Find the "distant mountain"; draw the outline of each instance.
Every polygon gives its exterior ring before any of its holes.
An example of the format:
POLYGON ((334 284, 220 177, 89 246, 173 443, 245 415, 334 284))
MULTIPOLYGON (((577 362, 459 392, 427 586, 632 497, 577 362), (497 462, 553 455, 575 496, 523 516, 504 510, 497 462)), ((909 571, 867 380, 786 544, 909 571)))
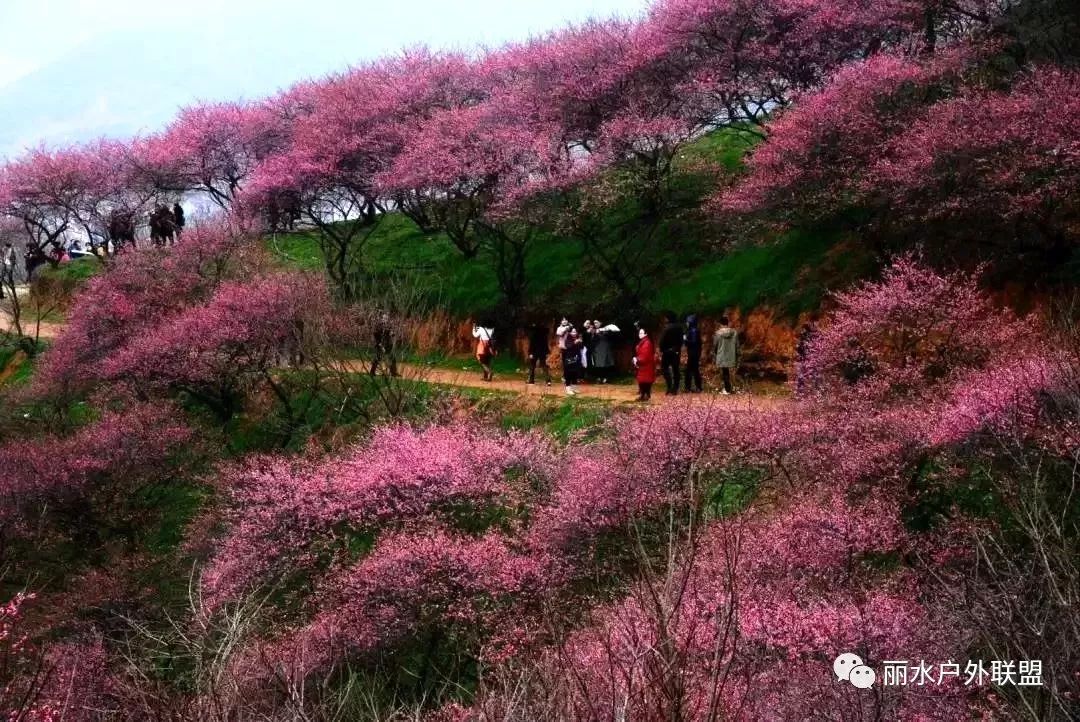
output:
POLYGON ((303 78, 320 76, 424 42, 440 48, 494 45, 590 17, 640 11, 646 0, 547 0, 543 3, 501 3, 496 0, 478 0, 468 3, 380 3, 376 12, 367 3, 343 3, 338 0, 308 0, 286 12, 274 9, 276 4, 245 0, 212 12, 179 10, 169 22, 162 22, 160 32, 116 30, 71 48, 67 54, 0 88, 0 157, 17 155, 46 137, 52 146, 87 140, 103 135, 125 137, 158 129, 169 121, 179 107, 198 101, 264 97, 303 78))
POLYGON ((261 32, 207 39, 208 31, 191 31, 155 38, 136 32, 115 33, 77 49, 58 60, 0 88, 0 156, 17 155, 45 136, 55 145, 92 139, 103 135, 124 137, 161 128, 180 108, 196 99, 217 100, 264 96, 303 77, 319 75, 345 64, 345 60, 332 54, 303 52, 301 43, 279 46, 270 45, 261 32), (189 52, 185 48, 201 48, 200 52, 189 52))

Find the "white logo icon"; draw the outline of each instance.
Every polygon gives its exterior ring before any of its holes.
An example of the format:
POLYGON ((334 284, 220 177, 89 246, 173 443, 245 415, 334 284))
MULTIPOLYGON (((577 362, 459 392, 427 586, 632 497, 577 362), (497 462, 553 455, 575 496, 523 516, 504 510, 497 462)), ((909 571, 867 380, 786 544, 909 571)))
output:
POLYGON ((838 680, 850 680, 849 676, 852 670, 863 665, 863 661, 859 656, 852 653, 843 653, 834 660, 833 668, 838 680))
POLYGON ((854 686, 860 689, 868 689, 873 685, 876 680, 876 674, 872 668, 862 665, 854 667, 850 672, 849 680, 854 686))

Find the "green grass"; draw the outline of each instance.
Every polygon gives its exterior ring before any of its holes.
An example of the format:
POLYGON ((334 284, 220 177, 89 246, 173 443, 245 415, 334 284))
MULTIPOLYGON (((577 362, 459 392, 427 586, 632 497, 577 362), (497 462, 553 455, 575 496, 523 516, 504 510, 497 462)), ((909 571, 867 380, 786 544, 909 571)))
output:
MULTIPOLYGON (((391 212, 385 216, 364 248, 365 269, 377 278, 405 274, 418 280, 427 304, 442 307, 458 317, 478 316, 497 312, 500 301, 498 282, 491 263, 486 258, 466 259, 444 234, 424 234, 409 218, 391 212)), ((549 298, 565 285, 580 264, 580 252, 573 242, 548 236, 536 244, 526 263, 530 299, 549 298)), ((304 270, 319 270, 323 268, 323 257, 316 237, 310 233, 292 233, 267 240, 267 246, 284 264, 304 270)))
MULTIPOLYGON (((15 343, 0 344, 0 388, 22 386, 29 382, 33 374, 35 358, 28 358, 23 350, 15 343)), ((49 346, 46 342, 38 340, 35 354, 39 355, 49 346)), ((27 339, 24 339, 27 343, 33 343, 27 339)))
POLYGON ((40 279, 69 284, 78 285, 101 272, 104 266, 98 258, 89 257, 77 259, 62 263, 55 268, 48 266, 44 267, 38 274, 40 279))
POLYGON ((185 529, 201 508, 209 493, 206 487, 191 481, 177 479, 171 483, 155 485, 139 490, 134 500, 137 505, 156 517, 156 523, 150 525, 143 533, 140 544, 153 555, 162 556, 177 550, 183 540, 185 529))
POLYGON ((792 317, 818 307, 825 293, 869 271, 869 257, 841 247, 844 237, 840 230, 795 230, 787 232, 773 242, 737 247, 724 255, 689 269, 684 276, 665 285, 655 298, 660 307, 683 311, 695 310, 705 314, 717 314, 733 307, 748 309, 769 305, 792 317))
MULTIPOLYGON (((606 210, 597 220, 599 244, 609 249, 624 247, 648 249, 640 265, 648 268, 640 300, 647 315, 668 309, 713 314, 735 307, 746 310, 766 305, 792 317, 817 307, 825 293, 848 283, 868 270, 867 259, 854 251, 859 245, 848 242, 843 226, 801 229, 728 243, 726 250, 718 250, 716 232, 709 219, 694 211, 711 190, 699 171, 703 161, 736 173, 755 140, 747 134, 730 130, 707 134, 686 147, 675 160, 672 197, 678 209, 651 232, 639 221, 640 208, 626 203, 606 210)), ((443 233, 423 234, 410 219, 392 212, 384 217, 363 250, 365 267, 375 278, 408 274, 422 290, 429 305, 444 309, 454 316, 500 320, 505 312, 492 260, 482 251, 479 257, 467 260, 443 233)), ((538 231, 526 262, 526 316, 549 320, 562 315, 600 317, 626 322, 640 316, 622 303, 616 289, 591 264, 581 241, 538 231)), ((319 244, 312 233, 294 233, 266 240, 284 264, 315 271, 323 267, 319 244)))
POLYGON ((573 436, 580 434, 588 435, 599 430, 602 424, 609 419, 613 411, 613 406, 608 402, 578 398, 574 400, 547 401, 538 406, 510 409, 502 415, 501 424, 504 429, 530 430, 540 429, 565 442, 573 436))

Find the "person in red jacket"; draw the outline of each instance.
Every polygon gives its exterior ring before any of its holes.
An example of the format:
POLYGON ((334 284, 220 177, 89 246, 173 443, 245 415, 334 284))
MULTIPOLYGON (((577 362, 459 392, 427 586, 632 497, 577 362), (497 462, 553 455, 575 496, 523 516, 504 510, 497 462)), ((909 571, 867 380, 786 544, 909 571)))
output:
POLYGON ((639 339, 636 349, 636 353, 633 361, 636 371, 636 379, 638 383, 639 393, 638 401, 648 401, 651 397, 651 388, 656 379, 656 372, 655 349, 652 342, 644 328, 640 328, 638 333, 639 339))

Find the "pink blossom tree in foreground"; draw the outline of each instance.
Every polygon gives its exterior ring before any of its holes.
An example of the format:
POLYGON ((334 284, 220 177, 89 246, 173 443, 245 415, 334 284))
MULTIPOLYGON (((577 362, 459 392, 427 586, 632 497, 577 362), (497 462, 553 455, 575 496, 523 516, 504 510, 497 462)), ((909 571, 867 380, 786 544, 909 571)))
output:
POLYGON ((162 254, 143 252, 127 255, 123 263, 112 266, 104 273, 90 280, 70 312, 65 331, 50 348, 34 381, 34 393, 64 402, 93 390, 104 378, 104 366, 122 347, 156 331, 163 321, 205 301, 222 281, 247 264, 248 253, 243 241, 222 225, 188 232, 179 244, 162 254))
POLYGON ((5 565, 14 563, 13 546, 23 542, 42 544, 54 536, 69 537, 81 544, 94 544, 102 529, 125 526, 123 516, 129 496, 152 484, 167 482, 182 466, 182 451, 192 439, 192 431, 176 417, 176 409, 163 405, 135 405, 125 410, 104 412, 99 419, 68 436, 53 436, 8 442, 0 446, 0 467, 3 471, 0 497, 3 501, 0 528, 5 565))

